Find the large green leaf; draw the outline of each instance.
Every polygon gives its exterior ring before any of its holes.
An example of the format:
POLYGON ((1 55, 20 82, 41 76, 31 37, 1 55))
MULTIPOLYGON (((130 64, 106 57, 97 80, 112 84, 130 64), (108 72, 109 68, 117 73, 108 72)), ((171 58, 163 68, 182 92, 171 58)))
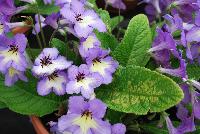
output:
POLYGON ((97 37, 101 43, 101 47, 106 48, 104 49, 109 49, 113 51, 118 45, 119 44, 117 40, 112 34, 108 33, 104 33, 96 31, 97 32, 95 32, 97 37))
POLYGON ((2 102, 0 102, 0 109, 6 108, 6 104, 2 102))
POLYGON ((141 14, 134 17, 133 17, 128 26, 127 30, 123 39, 121 43, 115 50, 113 53, 113 57, 114 56, 116 60, 118 60, 120 64, 124 66, 128 65, 132 65, 145 66, 147 63, 149 59, 149 54, 148 56, 147 50, 150 48, 152 40, 150 26, 149 28, 149 23, 147 17, 144 15, 141 14))
POLYGON ((190 79, 194 79, 199 80, 200 78, 200 66, 196 64, 188 64, 187 67, 187 72, 190 79))
POLYGON ((8 87, 4 86, 4 81, 1 76, 0 81, 0 101, 6 104, 7 107, 13 111, 17 112, 18 113, 29 115, 33 115, 42 116, 51 113, 56 110, 57 110, 61 102, 62 102, 67 98, 65 97, 59 97, 53 94, 51 94, 47 96, 39 96, 36 91, 37 81, 29 72, 28 74, 29 82, 24 82, 20 81, 15 84, 14 86, 10 87, 8 87))
MULTIPOLYGON (((43 1, 44 0, 37 0, 37 4, 32 4, 28 6, 30 7, 22 12, 25 13, 39 13, 45 15, 49 15, 53 13, 57 13, 60 9, 57 5, 56 7, 55 4, 51 3, 53 4, 49 4, 45 5, 43 1)), ((17 4, 19 4, 18 2, 17 4)))
POLYGON ((179 86, 173 81, 169 78, 156 72, 150 70, 142 67, 130 66, 126 66, 128 67, 120 67, 118 71, 117 71, 113 81, 110 85, 100 87, 97 91, 97 97, 104 101, 108 106, 111 109, 127 113, 134 113, 138 115, 142 115, 147 114, 148 111, 153 112, 160 112, 165 110, 179 103, 183 98, 183 93, 179 86))

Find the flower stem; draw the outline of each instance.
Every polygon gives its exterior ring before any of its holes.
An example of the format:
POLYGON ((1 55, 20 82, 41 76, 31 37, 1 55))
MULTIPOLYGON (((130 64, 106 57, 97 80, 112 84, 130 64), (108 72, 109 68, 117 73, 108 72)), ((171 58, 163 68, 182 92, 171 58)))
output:
POLYGON ((52 34, 49 41, 49 46, 51 46, 51 42, 55 35, 58 30, 59 29, 55 29, 52 34))
POLYGON ((40 48, 42 49, 43 48, 41 42, 40 38, 34 26, 33 27, 34 32, 35 30, 37 41, 38 43, 40 48))
POLYGON ((42 40, 45 48, 47 46, 46 43, 44 34, 41 23, 40 13, 38 13, 38 17, 40 28, 40 33, 41 31, 42 40))

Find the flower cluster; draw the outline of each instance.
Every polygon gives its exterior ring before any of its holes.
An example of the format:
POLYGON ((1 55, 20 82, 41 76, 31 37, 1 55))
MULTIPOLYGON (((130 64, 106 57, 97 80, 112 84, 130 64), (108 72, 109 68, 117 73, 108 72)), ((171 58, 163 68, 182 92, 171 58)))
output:
MULTIPOLYGON (((24 22, 11 22, 11 17, 21 11, 26 9, 30 6, 37 5, 37 0, 20 0, 26 4, 21 7, 16 7, 12 0, 4 0, 0 2, 0 58, 0 70, 5 76, 5 85, 10 86, 14 84, 19 79, 24 81, 28 81, 25 75, 26 69, 31 69, 33 75, 38 78, 37 89, 38 95, 45 96, 53 92, 59 96, 67 94, 81 94, 81 97, 74 96, 69 98, 69 105, 68 114, 61 117, 57 123, 51 123, 52 131, 56 133, 72 133, 95 134, 99 133, 106 134, 124 134, 127 128, 122 124, 116 124, 112 126, 109 122, 103 120, 107 108, 106 105, 95 97, 94 89, 103 84, 108 84, 112 82, 112 75, 116 70, 118 66, 118 62, 113 59, 109 54, 110 52, 101 48, 101 43, 97 38, 93 31, 96 29, 100 32, 106 32, 107 30, 106 26, 96 12, 89 7, 90 4, 85 0, 55 0, 55 3, 50 0, 44 0, 44 4, 54 4, 60 7, 60 11, 47 16, 43 16, 39 13, 35 15, 35 25, 24 22), (68 33, 72 34, 80 40, 80 44, 77 48, 79 51, 78 55, 82 57, 83 64, 79 65, 80 66, 75 65, 64 56, 60 54, 57 48, 44 48, 36 59, 30 59, 26 53, 27 39, 24 34, 17 34, 15 35, 11 34, 13 28, 26 26, 33 27, 32 33, 38 36, 38 34, 43 32, 43 27, 47 26, 47 25, 60 32, 65 37, 68 33), (33 64, 31 60, 35 60, 33 64)), ((41 48, 46 45, 43 39, 44 44, 40 44, 41 48)))
POLYGON ((87 134, 91 134, 89 133, 96 134, 125 134, 126 128, 123 124, 119 123, 112 126, 108 121, 104 121, 103 118, 105 114, 107 109, 106 105, 99 100, 98 99, 88 100, 90 101, 85 101, 83 97, 79 96, 74 96, 69 98, 68 111, 67 115, 65 115, 58 119, 58 122, 50 122, 51 127, 52 125, 51 131, 54 132, 67 133, 72 134, 70 133, 87 134))
POLYGON ((169 131, 171 134, 175 134, 191 132, 196 130, 195 125, 195 118, 199 119, 200 115, 199 110, 200 112, 199 105, 200 107, 199 95, 198 90, 200 90, 200 84, 198 81, 188 78, 187 69, 187 64, 195 64, 200 65, 200 44, 199 46, 200 41, 199 30, 200 26, 199 19, 200 9, 198 0, 191 1, 183 0, 170 1, 167 5, 169 9, 171 14, 167 14, 162 17, 165 19, 166 24, 163 24, 162 28, 157 28, 157 35, 152 45, 152 47, 149 51, 160 67, 157 69, 159 72, 167 74, 172 76, 181 78, 183 83, 180 83, 180 87, 184 90, 185 97, 177 107, 177 118, 181 120, 181 123, 176 129, 173 125, 169 117, 166 116, 166 120, 169 131), (179 61, 179 67, 175 69, 173 64, 172 59, 179 61), (187 105, 192 104, 192 113, 187 109, 187 105), (196 15, 193 20, 192 13, 196 15))

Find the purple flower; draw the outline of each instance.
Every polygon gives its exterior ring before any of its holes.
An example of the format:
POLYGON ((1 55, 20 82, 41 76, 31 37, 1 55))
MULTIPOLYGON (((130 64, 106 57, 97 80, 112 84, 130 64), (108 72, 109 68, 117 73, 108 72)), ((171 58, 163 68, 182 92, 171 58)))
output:
POLYGON ((193 59, 197 59, 197 60, 199 63, 200 65, 200 44, 192 44, 191 48, 190 51, 191 49, 191 54, 193 59))
POLYGON ((13 0, 1 0, 0 3, 0 14, 8 15, 9 16, 14 14, 17 8, 15 7, 14 2, 13 0))
POLYGON ((26 46, 27 42, 27 38, 22 34, 18 34, 13 37, 14 38, 9 38, 4 35, 0 35, 0 41, 1 39, 0 46, 0 65, 1 63, 0 70, 1 72, 5 73, 8 68, 13 67, 15 69, 19 71, 25 71, 27 67, 27 61, 24 53, 25 51, 26 46))
POLYGON ((58 27, 58 22, 59 14, 57 13, 52 13, 51 15, 47 16, 45 20, 44 19, 44 23, 51 26, 52 28, 57 29, 58 27))
POLYGON ((45 4, 52 4, 52 0, 43 0, 45 4))
POLYGON ((50 127, 50 132, 52 132, 54 134, 72 134, 72 133, 68 131, 64 131, 62 132, 58 130, 58 123, 56 122, 51 121, 47 124, 49 124, 51 128, 50 127))
POLYGON ((86 57, 88 53, 91 48, 96 48, 100 46, 101 42, 96 38, 95 34, 90 34, 87 38, 83 38, 81 39, 81 43, 79 47, 79 51, 80 55, 84 58, 86 57))
POLYGON ((115 8, 121 9, 125 10, 126 9, 126 5, 124 4, 122 0, 105 0, 105 2, 115 8))
POLYGON ((106 26, 97 14, 92 10, 88 10, 84 9, 84 5, 83 3, 76 0, 73 0, 71 3, 70 7, 67 5, 66 5, 61 9, 61 13, 63 16, 65 18, 71 22, 73 25, 74 23, 74 29, 78 36, 81 37, 87 38, 87 37, 91 32, 92 34, 93 29, 96 29, 101 32, 105 32, 106 30, 106 26))
POLYGON ((56 71, 67 69, 70 65, 71 67, 72 62, 71 61, 67 61, 65 57, 59 55, 59 53, 57 49, 55 48, 45 48, 41 53, 36 59, 34 64, 32 70, 33 73, 39 76, 46 76, 50 75, 56 71))
POLYGON ((148 4, 145 8, 145 12, 147 13, 148 17, 151 22, 155 20, 156 18, 160 17, 160 15, 165 13, 166 12, 167 4, 164 0, 142 0, 141 4, 142 3, 148 3, 148 4))
POLYGON ((188 111, 185 107, 184 108, 182 104, 179 104, 178 107, 177 117, 181 120, 181 123, 180 124, 176 129, 173 125, 169 117, 168 116, 166 117, 165 118, 168 130, 169 130, 169 134, 183 134, 188 132, 192 132, 196 130, 194 122, 194 117, 192 114, 191 117, 188 115, 188 111))
POLYGON ((124 124, 118 123, 116 124, 114 124, 111 129, 113 131, 110 133, 115 134, 125 134, 126 130, 126 126, 124 124))
POLYGON ((181 120, 181 124, 176 128, 183 133, 192 132, 196 130, 194 122, 194 117, 193 113, 190 117, 189 114, 189 113, 187 109, 181 104, 178 105, 177 117, 181 120))
POLYGON ((193 27, 192 29, 188 31, 186 35, 186 39, 188 42, 192 42, 197 41, 195 42, 200 42, 200 27, 193 27))
POLYGON ((15 68, 12 67, 8 68, 8 70, 4 73, 5 75, 5 85, 8 86, 12 86, 17 80, 18 82, 18 78, 19 79, 26 82, 29 80, 27 78, 24 74, 24 72, 16 70, 15 68))
POLYGON ((194 91, 192 93, 192 103, 193 113, 195 117, 195 118, 200 119, 200 102, 199 95, 200 97, 199 93, 198 93, 194 91))
POLYGON ((107 121, 103 121, 102 118, 104 117, 106 110, 106 105, 99 100, 98 99, 94 99, 87 102, 88 101, 84 101, 84 98, 79 96, 74 96, 69 98, 69 110, 68 114, 61 117, 58 121, 58 130, 62 132, 64 131, 68 131, 73 133, 82 134, 111 134, 111 126, 107 121))
POLYGON ((176 69, 171 69, 161 68, 163 67, 158 68, 158 70, 159 72, 168 74, 172 76, 183 78, 186 78, 186 80, 188 76, 187 75, 186 68, 186 64, 184 59, 181 59, 180 62, 180 67, 176 69))
POLYGON ((39 16, 37 13, 35 16, 36 25, 35 23, 35 32, 33 29, 33 34, 36 34, 40 32, 40 28, 39 17, 40 17, 41 25, 42 28, 46 26, 47 24, 43 21, 45 21, 45 18, 41 15, 39 16))
POLYGON ((158 34, 155 39, 153 43, 152 48, 147 51, 153 53, 152 55, 155 60, 163 66, 165 67, 169 67, 170 65, 170 51, 175 57, 179 58, 180 57, 178 52, 177 51, 176 47, 176 43, 171 34, 160 29, 157 29, 157 34, 158 34))
POLYGON ((75 94, 81 93, 83 96, 84 97, 88 99, 94 94, 94 88, 95 88, 99 87, 102 83, 102 76, 97 73, 90 73, 88 66, 84 64, 83 64, 78 67, 76 66, 72 66, 68 69, 68 73, 69 83, 67 84, 66 91, 69 94, 77 93, 75 94))
POLYGON ((166 117, 165 118, 166 122, 169 134, 184 134, 181 132, 173 126, 172 122, 168 116, 166 117))
POLYGON ((182 89, 184 93, 184 98, 181 102, 184 104, 189 104, 191 101, 191 95, 190 90, 188 85, 184 83, 185 84, 181 84, 180 86, 182 89))
POLYGON ((170 32, 172 32, 172 33, 178 30, 182 30, 183 28, 183 22, 181 18, 180 18, 178 14, 177 14, 173 16, 172 16, 168 14, 167 13, 164 17, 170 24, 169 23, 170 32))
POLYGON ((192 22, 193 16, 192 14, 196 12, 196 10, 197 12, 199 8, 198 7, 195 3, 198 1, 196 0, 167 0, 172 2, 171 3, 170 5, 173 5, 171 6, 172 10, 171 8, 171 12, 174 16, 174 14, 179 14, 179 15, 185 23, 186 22, 192 22))
POLYGON ((43 96, 47 95, 51 92, 53 92, 57 95, 64 95, 66 93, 65 90, 67 81, 67 77, 65 73, 63 72, 55 72, 50 75, 42 78, 41 78, 37 85, 37 91, 39 95, 43 96))
POLYGON ((112 72, 113 74, 116 70, 118 66, 118 62, 114 60, 113 59, 113 58, 109 56, 109 51, 103 50, 99 48, 92 48, 94 49, 90 49, 88 53, 88 56, 86 57, 86 61, 88 65, 91 72, 96 72, 100 74, 103 78, 103 84, 108 84, 112 82, 112 72))

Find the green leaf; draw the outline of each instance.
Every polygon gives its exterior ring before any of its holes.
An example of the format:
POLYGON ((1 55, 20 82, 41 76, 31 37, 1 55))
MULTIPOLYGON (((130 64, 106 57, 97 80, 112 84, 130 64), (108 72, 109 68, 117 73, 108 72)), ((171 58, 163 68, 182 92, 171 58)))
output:
POLYGON ((65 55, 66 53, 66 45, 67 47, 66 43, 56 38, 53 38, 51 42, 51 46, 57 48, 61 55, 65 55))
POLYGON ((22 12, 25 13, 37 13, 37 14, 39 13, 45 15, 50 15, 50 14, 59 12, 60 8, 59 7, 54 5, 54 3, 45 5, 43 1, 44 0, 37 0, 37 4, 32 4, 28 6, 30 7, 22 12))
POLYGON ((2 102, 0 102, 0 109, 6 108, 6 104, 2 102))
POLYGON ((122 118, 124 115, 124 113, 116 111, 109 109, 107 109, 106 116, 105 117, 107 121, 108 119, 110 123, 114 124, 122 122, 122 118))
POLYGON ((38 57, 38 56, 41 52, 41 49, 27 48, 26 49, 27 54, 33 59, 33 60, 38 57))
POLYGON ((115 50, 113 53, 114 58, 122 65, 125 66, 130 65, 145 66, 149 60, 150 56, 148 55, 147 50, 150 48, 152 40, 151 36, 151 32, 149 27, 149 23, 147 17, 144 15, 141 14, 134 17, 133 17, 128 26, 128 28, 123 39, 121 43, 115 50))
POLYGON ((97 12, 103 21, 106 25, 109 32, 111 32, 112 31, 110 25, 110 16, 108 11, 102 9, 98 9, 97 12))
POLYGON ((101 46, 106 49, 109 49, 113 51, 118 45, 119 44, 117 40, 113 35, 108 33, 104 33, 96 31, 95 33, 97 37, 101 43, 101 46))
POLYGON ((120 23, 124 20, 124 17, 122 16, 118 16, 111 18, 110 23, 111 30, 114 30, 119 24, 120 23))
POLYGON ((187 67, 187 72, 190 79, 192 79, 199 80, 200 78, 200 66, 196 64, 188 64, 187 67))
POLYGON ((37 79, 33 77, 31 73, 27 73, 27 75, 29 80, 30 81, 26 83, 26 82, 19 81, 14 85, 12 87, 8 87, 4 86, 4 81, 1 76, 0 81, 0 101, 6 104, 7 107, 13 111, 14 111, 21 114, 30 115, 34 115, 41 116, 52 113, 53 111, 57 110, 61 102, 65 101, 66 99, 66 97, 64 96, 60 97, 55 95, 56 94, 51 94, 47 96, 39 96, 36 91, 37 81, 37 79))
POLYGON ((183 98, 183 93, 179 86, 173 81, 169 78, 156 72, 150 70, 142 67, 130 66, 126 66, 128 67, 120 67, 118 71, 117 71, 113 81, 110 85, 101 87, 97 90, 97 97, 104 101, 108 106, 111 109, 122 112, 129 113, 134 113, 138 115, 143 115, 147 114, 148 111, 153 112, 160 112, 165 110, 179 103, 183 98))

